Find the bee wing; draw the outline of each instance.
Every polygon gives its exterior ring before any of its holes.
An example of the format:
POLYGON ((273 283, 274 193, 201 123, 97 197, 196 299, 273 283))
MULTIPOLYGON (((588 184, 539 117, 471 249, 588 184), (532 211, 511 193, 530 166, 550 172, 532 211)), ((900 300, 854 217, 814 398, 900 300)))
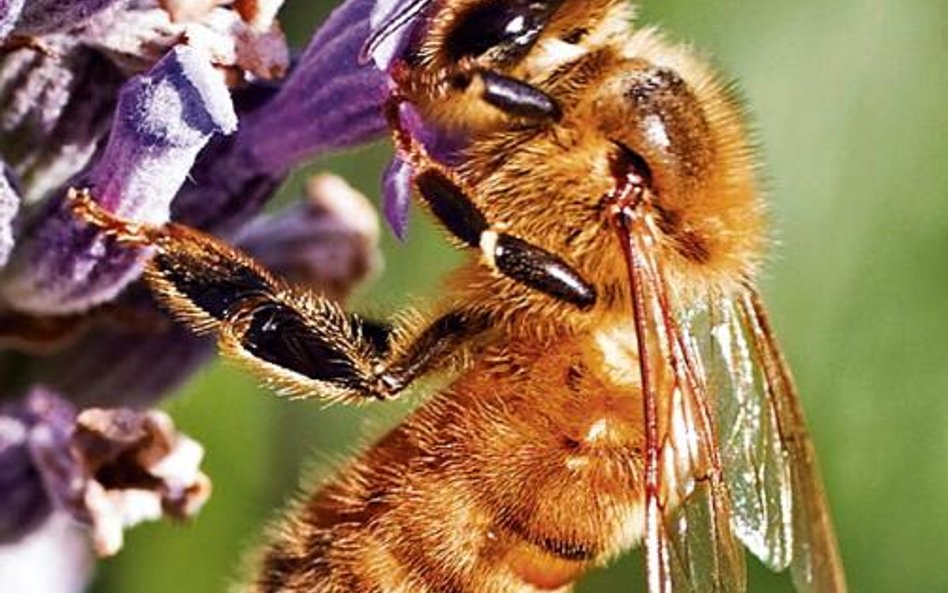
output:
POLYGON ((732 523, 738 536, 756 557, 773 570, 781 571, 789 567, 793 554, 793 491, 790 459, 781 440, 778 416, 768 397, 768 380, 758 359, 757 344, 738 303, 728 298, 713 298, 682 313, 680 319, 685 331, 700 359, 709 391, 713 394, 722 467, 732 503, 732 523))
POLYGON ((687 338, 673 311, 672 295, 656 258, 655 237, 645 219, 637 213, 630 213, 624 245, 632 289, 646 425, 646 520, 645 551, 649 593, 743 593, 746 587, 746 572, 743 550, 731 527, 731 506, 717 444, 714 412, 697 351, 687 338))
POLYGON ((804 415, 793 380, 771 327, 766 311, 756 290, 749 286, 738 302, 741 321, 756 363, 765 381, 765 389, 762 393, 767 409, 775 421, 773 436, 780 440, 773 448, 779 447, 788 469, 791 493, 792 525, 792 558, 790 562, 791 573, 796 589, 802 593, 843 593, 847 590, 843 568, 813 445, 806 428, 804 415))
POLYGON ((691 485, 685 499, 662 517, 661 530, 656 541, 661 554, 668 559, 658 576, 650 574, 650 593, 657 591, 672 593, 740 593, 746 590, 746 572, 743 553, 738 542, 735 538, 728 520, 726 491, 713 483, 711 479, 704 479, 691 485))
POLYGON ((698 358, 714 403, 721 463, 732 506, 731 519, 735 532, 753 554, 772 570, 781 571, 789 566, 795 586, 800 593, 838 593, 846 591, 845 580, 812 443, 806 430, 804 417, 794 385, 758 295, 753 287, 732 298, 709 299, 704 305, 682 312, 680 319, 691 348, 698 358))
POLYGON ((779 571, 789 567, 796 588, 800 593, 846 593, 846 583, 813 446, 807 431, 797 392, 757 292, 751 285, 732 298, 720 297, 686 308, 677 302, 656 255, 657 236, 644 213, 633 212, 624 224, 629 238, 626 246, 636 319, 646 420, 646 551, 650 593, 670 593, 716 591, 740 592, 745 590, 743 556, 735 542, 734 534, 770 568, 779 571))

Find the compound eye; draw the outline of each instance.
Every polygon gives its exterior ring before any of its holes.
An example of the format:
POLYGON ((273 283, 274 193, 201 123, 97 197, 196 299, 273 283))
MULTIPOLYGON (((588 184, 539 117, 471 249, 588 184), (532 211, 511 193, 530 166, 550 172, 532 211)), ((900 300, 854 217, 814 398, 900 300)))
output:
POLYGON ((456 26, 446 39, 446 49, 453 61, 459 61, 465 58, 479 58, 486 55, 491 59, 500 62, 515 60, 527 52, 541 32, 559 2, 552 1, 542 2, 535 0, 496 0, 482 3, 468 11, 459 18, 456 26))

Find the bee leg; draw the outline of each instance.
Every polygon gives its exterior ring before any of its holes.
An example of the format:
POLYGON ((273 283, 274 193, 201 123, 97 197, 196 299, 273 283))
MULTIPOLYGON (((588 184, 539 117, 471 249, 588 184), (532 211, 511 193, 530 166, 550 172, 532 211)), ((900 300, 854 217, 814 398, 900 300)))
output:
POLYGON ((558 103, 549 95, 534 86, 520 80, 486 70, 478 72, 475 76, 475 80, 479 79, 481 97, 487 103, 511 116, 538 121, 559 121, 563 115, 558 103))
POLYGON ((402 124, 400 110, 403 97, 394 94, 385 104, 385 114, 392 132, 395 144, 402 156, 414 169, 413 182, 436 216, 447 229, 469 247, 480 248, 487 264, 494 270, 522 284, 559 300, 573 304, 582 309, 592 308, 597 298, 595 290, 576 270, 555 254, 511 235, 489 224, 484 215, 470 199, 458 183, 430 157, 426 149, 402 124))
POLYGON ((490 327, 485 321, 455 311, 440 317, 404 346, 398 346, 389 342, 398 331, 385 332, 385 345, 388 351, 378 349, 381 336, 369 333, 379 328, 356 317, 347 315, 335 304, 310 293, 301 299, 274 298, 257 303, 238 314, 232 321, 222 325, 222 352, 243 364, 266 381, 274 383, 289 395, 303 398, 318 397, 348 401, 394 399, 417 378, 440 366, 474 337, 490 327))
POLYGON ((160 226, 143 225, 121 219, 103 209, 86 191, 70 192, 71 207, 78 218, 132 246, 154 248, 154 255, 146 267, 145 279, 162 304, 180 320, 197 332, 217 331, 222 353, 247 367, 265 381, 274 383, 290 395, 301 397, 320 396, 344 400, 393 399, 415 379, 437 367, 476 336, 490 327, 484 318, 459 311, 448 312, 409 340, 399 337, 407 333, 348 314, 338 304, 311 291, 288 285, 243 253, 216 238, 185 226, 172 223, 160 226))
POLYGON ((158 237, 153 227, 124 219, 103 208, 93 197, 90 191, 86 188, 69 188, 66 197, 66 201, 74 216, 124 244, 131 246, 146 247, 154 243, 158 237))
POLYGON ((430 167, 419 172, 414 179, 421 195, 428 203, 433 213, 448 230, 469 247, 480 248, 487 264, 496 271, 516 281, 559 300, 571 303, 582 309, 588 309, 595 304, 597 296, 594 288, 576 270, 555 254, 511 235, 489 224, 484 215, 471 201, 460 187, 445 173, 434 167, 430 167))
POLYGON ((453 310, 439 317, 401 347, 393 349, 391 353, 376 369, 377 376, 384 382, 393 395, 402 390, 417 378, 440 366, 473 339, 487 331, 491 326, 487 317, 459 310, 453 310))
POLYGON ((361 335, 370 343, 372 350, 383 356, 387 355, 391 352, 392 342, 395 336, 395 328, 390 324, 377 320, 360 318, 354 315, 351 318, 354 323, 359 323, 361 327, 361 335))

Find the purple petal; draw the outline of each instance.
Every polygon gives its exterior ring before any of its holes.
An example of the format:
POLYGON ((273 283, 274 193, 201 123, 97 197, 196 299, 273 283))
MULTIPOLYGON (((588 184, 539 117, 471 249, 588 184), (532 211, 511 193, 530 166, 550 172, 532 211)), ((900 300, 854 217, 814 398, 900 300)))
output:
POLYGON ((245 149, 233 136, 209 147, 202 154, 173 204, 172 219, 223 237, 229 237, 260 212, 263 207, 275 194, 285 177, 285 171, 271 172, 262 171, 258 163, 253 162, 245 149))
POLYGON ((28 533, 32 531, 47 519, 52 510, 52 506, 43 488, 39 474, 33 465, 26 443, 28 435, 28 427, 21 419, 5 415, 0 415, 0 510, 0 545, 18 540, 28 533))
POLYGON ((30 50, 22 50, 9 55, 0 66, 0 152, 22 182, 24 200, 28 203, 37 202, 61 186, 87 165, 98 143, 108 130, 119 89, 125 77, 100 54, 81 47, 55 46, 56 56, 30 50))
POLYGON ((266 107, 245 118, 238 142, 246 147, 261 171, 284 172, 301 162, 323 152, 349 147, 380 137, 387 130, 381 108, 387 97, 387 76, 370 64, 360 64, 359 57, 370 31, 369 18, 374 0, 350 0, 334 11, 315 35, 290 76, 277 95, 266 107))
POLYGON ((25 0, 0 0, 0 41, 6 38, 13 28, 20 16, 24 5, 25 0))
MULTIPOLYGON (((404 239, 407 228, 413 185, 414 168, 397 155, 391 161, 383 175, 382 184, 384 210, 386 219, 395 235, 400 239, 404 239)), ((454 164, 465 142, 463 138, 451 136, 440 132, 425 124, 420 115, 411 105, 403 104, 400 111, 401 123, 407 131, 423 145, 431 157, 440 162, 449 165, 454 164)))
POLYGON ((307 186, 307 200, 274 215, 262 217, 248 227, 238 241, 238 246, 247 251, 269 268, 292 282, 309 286, 334 299, 344 299, 356 285, 377 269, 381 258, 378 247, 379 227, 375 210, 368 200, 339 177, 332 175, 322 175, 311 178, 307 186))
POLYGON ((414 172, 410 164, 406 162, 396 155, 386 169, 383 175, 382 188, 384 204, 384 212, 388 223, 395 234, 400 239, 404 239, 407 231, 408 215, 412 192, 412 180, 414 172))
POLYGON ((70 395, 70 399, 84 406, 114 407, 121 406, 144 409, 152 406, 181 387, 187 379, 213 357, 215 350, 213 340, 194 336, 189 329, 174 325, 163 331, 140 331, 103 328, 92 331, 70 346, 54 355, 32 359, 25 370, 35 380, 43 381, 70 395))
POLYGON ((147 76, 133 78, 125 85, 120 96, 116 121, 107 147, 97 164, 86 176, 100 202, 107 208, 122 216, 146 222, 161 223, 167 220, 170 201, 181 186, 197 155, 212 135, 217 133, 230 134, 236 129, 237 119, 222 76, 213 69, 205 55, 181 45, 163 59, 147 76))
MULTIPOLYGON (((214 69, 202 53, 181 46, 160 61, 147 75, 132 78, 123 88, 108 144, 94 166, 76 184, 90 186, 97 199, 108 209, 125 218, 158 224, 168 221, 170 204, 200 151, 213 133, 233 131, 237 121, 222 75, 214 69)), ((116 244, 75 219, 61 196, 49 201, 30 218, 23 235, 26 239, 17 245, 0 292, 10 306, 22 311, 37 313, 67 313, 81 311, 111 299, 140 274, 144 254, 116 244)))
POLYGON ((20 18, 16 24, 16 34, 35 36, 74 29, 95 15, 114 5, 125 4, 128 0, 30 0, 23 8, 20 18))
MULTIPOLYGON (((239 143, 240 133, 226 137, 215 137, 201 153, 187 180, 175 199, 172 208, 172 219, 206 231, 220 237, 231 237, 245 224, 258 214, 263 207, 273 196, 284 180, 285 172, 265 172, 254 162, 245 147, 239 143)), ((242 130, 249 114, 259 109, 264 109, 279 89, 268 82, 249 86, 234 93, 235 108, 240 115, 242 130)))
POLYGON ((370 21, 372 36, 369 43, 364 49, 367 58, 371 58, 380 70, 389 71, 396 59, 400 57, 409 45, 419 23, 423 22, 428 8, 432 5, 432 0, 377 0, 371 12, 370 21))
POLYGON ((9 173, 0 162, 0 269, 5 266, 14 245, 14 230, 13 226, 14 220, 19 210, 20 202, 20 197, 11 180, 9 173))
POLYGON ((40 471, 36 467, 29 446, 36 426, 43 426, 48 439, 57 441, 62 446, 61 453, 68 457, 65 446, 76 413, 72 406, 45 389, 34 389, 20 404, 0 409, 0 543, 18 540, 37 527, 48 518, 53 508, 45 488, 40 471))

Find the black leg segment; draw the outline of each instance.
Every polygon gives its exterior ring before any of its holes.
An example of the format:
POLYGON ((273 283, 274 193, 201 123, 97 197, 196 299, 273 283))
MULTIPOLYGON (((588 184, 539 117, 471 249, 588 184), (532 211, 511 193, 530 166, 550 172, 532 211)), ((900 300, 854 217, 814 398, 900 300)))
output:
POLYGON ((596 290, 574 269, 561 258, 546 250, 509 234, 493 230, 484 215, 470 200, 461 188, 440 170, 429 167, 414 178, 420 194, 430 206, 433 213, 448 230, 469 246, 482 249, 489 264, 499 272, 520 283, 559 300, 571 303, 583 309, 591 307, 596 301, 596 290))
POLYGON ((159 275, 167 282, 184 298, 216 321, 223 321, 247 300, 261 298, 273 293, 274 289, 272 282, 242 260, 216 258, 214 253, 179 250, 173 251, 158 251, 151 262, 151 273, 159 275))
POLYGON ((431 168, 418 173, 415 178, 415 183, 421 196, 426 200, 435 216, 450 232, 470 247, 478 247, 482 234, 490 228, 485 217, 453 181, 437 169, 431 168))
POLYGON ((491 327, 485 318, 454 311, 439 318, 395 354, 389 352, 392 334, 381 325, 345 315, 336 307, 299 308, 289 304, 271 300, 243 313, 238 322, 241 328, 235 335, 243 357, 249 357, 257 363, 264 362, 303 379, 293 381, 300 386, 295 391, 300 394, 319 390, 314 386, 306 388, 306 381, 327 383, 357 398, 393 399, 416 379, 441 364, 470 339, 491 327))
POLYGON ((390 352, 393 335, 393 327, 388 323, 372 320, 362 319, 354 315, 350 315, 350 323, 357 326, 360 330, 361 336, 368 341, 372 349, 380 355, 386 355, 390 352))
POLYGON ((594 287, 588 283, 572 268, 557 256, 515 237, 504 234, 498 236, 493 255, 496 267, 503 274, 531 288, 560 300, 573 304, 582 309, 588 309, 596 303, 597 296, 594 287))
POLYGON ((240 346, 251 356, 311 380, 329 383, 343 389, 364 392, 372 390, 372 379, 368 371, 372 364, 371 355, 362 345, 356 327, 341 317, 337 318, 330 313, 323 317, 310 317, 290 305, 273 300, 263 303, 251 311, 245 312, 245 328, 239 338, 240 346))
POLYGON ((467 341, 490 328, 490 324, 487 318, 459 311, 452 311, 437 319, 412 341, 401 355, 386 362, 385 369, 381 374, 382 382, 390 389, 397 391, 403 389, 416 378, 425 374, 434 367, 441 363, 467 341))
POLYGON ((546 93, 525 82, 490 71, 482 71, 480 75, 484 85, 484 100, 491 105, 510 115, 527 119, 545 121, 560 121, 562 114, 561 109, 556 101, 546 93))

